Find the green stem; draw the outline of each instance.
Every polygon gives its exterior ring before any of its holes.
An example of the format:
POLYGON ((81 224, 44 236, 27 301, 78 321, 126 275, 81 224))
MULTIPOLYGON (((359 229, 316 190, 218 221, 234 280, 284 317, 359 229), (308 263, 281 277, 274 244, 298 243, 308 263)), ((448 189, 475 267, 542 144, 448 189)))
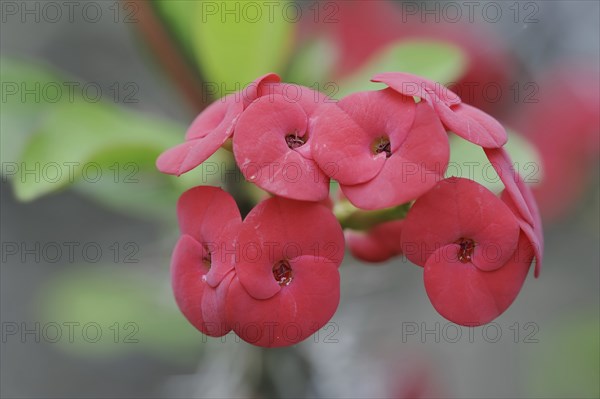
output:
POLYGON ((361 230, 368 230, 376 225, 381 223, 405 218, 410 206, 409 202, 395 207, 369 211, 360 209, 353 206, 349 201, 345 200, 335 205, 333 212, 344 229, 361 230))

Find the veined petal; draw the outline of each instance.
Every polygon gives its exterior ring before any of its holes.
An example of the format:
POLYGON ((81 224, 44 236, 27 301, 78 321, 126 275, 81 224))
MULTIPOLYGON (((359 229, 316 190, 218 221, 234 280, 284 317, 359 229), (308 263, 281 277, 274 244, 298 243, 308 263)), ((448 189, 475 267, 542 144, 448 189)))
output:
POLYGON ((267 299, 259 300, 250 295, 237 277, 232 283, 227 301, 227 316, 231 323, 233 330, 244 340, 255 345, 265 347, 278 347, 292 345, 304 340, 324 326, 332 317, 339 303, 340 293, 339 273, 336 265, 310 255, 305 255, 290 260, 290 264, 293 270, 293 278, 289 285, 283 286, 277 294, 267 299))
MULTIPOLYGON (((434 111, 423 102, 416 105, 416 114, 413 125, 408 133, 397 146, 392 146, 391 156, 387 158, 380 172, 370 180, 362 184, 352 185, 339 184, 343 193, 354 205, 362 209, 380 209, 394 206, 414 200, 426 192, 442 179, 449 160, 449 144, 447 135, 434 111)), ((391 135, 392 145, 395 138, 391 135)))
POLYGON ((467 104, 463 103, 450 107, 441 102, 434 102, 433 106, 447 129, 468 141, 485 148, 499 148, 506 144, 508 137, 505 129, 497 120, 484 112, 467 104))
POLYGON ((202 245, 189 235, 183 235, 179 240, 174 251, 171 264, 171 274, 172 286, 176 301, 181 311, 191 324, 204 333, 211 336, 223 336, 230 330, 225 318, 224 303, 216 299, 209 299, 210 304, 204 304, 205 298, 215 295, 213 288, 206 283, 205 278, 208 268, 203 261, 204 249, 202 245), (218 307, 222 311, 207 312, 203 311, 204 306, 208 309, 218 307))
POLYGON ((344 255, 344 241, 342 229, 331 211, 323 205, 316 203, 289 200, 279 197, 273 197, 258 204, 247 216, 242 225, 238 239, 240 258, 235 268, 240 281, 251 296, 257 299, 267 299, 279 292, 281 287, 273 275, 273 268, 276 263, 283 260, 290 262, 299 256, 311 256, 318 260, 339 267, 344 255))
POLYGON ((417 264, 423 266, 437 249, 466 240, 472 240, 473 247, 466 249, 468 253, 463 261, 468 261, 482 270, 488 271, 498 269, 514 254, 517 244, 520 230, 517 220, 509 208, 489 190, 473 181, 461 178, 449 178, 439 183, 430 191, 417 200, 407 215, 402 236, 402 249, 407 258, 417 264))
POLYGON ((461 100, 459 96, 441 84, 416 75, 400 72, 385 72, 374 76, 370 81, 383 83, 399 93, 408 96, 414 96, 422 98, 429 103, 441 101, 447 106, 460 104, 461 100))
POLYGON ((436 310, 445 318, 455 323, 466 326, 476 326, 489 323, 505 311, 512 303, 520 291, 528 272, 533 255, 532 249, 526 236, 521 233, 517 250, 507 261, 503 266, 493 271, 483 271, 469 263, 462 263, 456 256, 458 248, 458 244, 453 244, 440 248, 428 258, 424 268, 424 283, 427 294, 436 310))
POLYGON ((218 187, 199 186, 184 192, 177 203, 177 211, 180 229, 182 233, 193 237, 211 254, 211 267, 207 275, 208 283, 214 288, 233 267, 234 259, 232 252, 234 241, 242 222, 239 210, 232 196, 218 187))
POLYGON ((386 152, 394 153, 406 139, 415 118, 415 104, 411 97, 403 96, 389 89, 384 90, 354 93, 335 104, 323 105, 316 113, 314 125, 314 137, 312 149, 314 158, 323 170, 332 172, 330 176, 346 186, 364 183, 375 177, 382 169, 386 161, 386 152), (390 143, 386 151, 375 152, 376 144, 383 140, 390 143))
POLYGON ((298 103, 291 102, 283 96, 277 95, 260 97, 245 110, 237 125, 233 142, 234 154, 238 165, 247 180, 272 193, 289 198, 310 201, 321 201, 327 197, 329 190, 329 179, 318 167, 315 162, 299 153, 300 147, 310 148, 310 135, 307 131, 308 125, 308 118, 306 113, 298 103), (299 148, 291 148, 287 142, 290 137, 299 141, 306 140, 299 148))

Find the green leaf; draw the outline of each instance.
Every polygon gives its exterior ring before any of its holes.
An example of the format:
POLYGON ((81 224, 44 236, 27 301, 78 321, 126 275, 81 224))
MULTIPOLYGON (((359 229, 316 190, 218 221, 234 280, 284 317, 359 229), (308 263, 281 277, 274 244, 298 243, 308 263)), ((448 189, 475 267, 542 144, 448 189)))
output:
POLYGON ((293 58, 289 69, 286 74, 286 80, 292 82, 310 87, 330 95, 332 90, 327 93, 329 87, 325 87, 329 83, 333 87, 332 83, 327 81, 332 77, 335 64, 338 62, 336 55, 337 51, 334 42, 326 36, 322 35, 311 38, 304 45, 298 49, 293 58))
POLYGON ((117 181, 133 179, 127 176, 128 165, 117 165, 126 176, 116 176, 117 171, 111 170, 111 165, 121 160, 134 163, 133 169, 149 168, 162 150, 179 142, 184 127, 130 111, 125 111, 108 104, 78 102, 62 104, 54 109, 46 118, 27 144, 21 158, 21 168, 35 171, 31 174, 19 173, 20 177, 12 180, 18 198, 25 201, 34 199, 57 190, 82 179, 92 184, 103 179, 117 181))
MULTIPOLYGON (((155 167, 155 161, 158 155, 167 148, 179 144, 183 138, 185 127, 136 112, 123 110, 106 104, 90 104, 82 102, 60 106, 49 117, 27 144, 18 167, 35 171, 30 174, 18 173, 19 177, 12 180, 17 198, 25 202, 62 189, 72 184, 81 192, 109 206, 138 216, 171 219, 171 211, 178 197, 183 190, 197 184, 214 184, 220 180, 220 175, 198 177, 202 170, 181 178, 160 174, 155 167)), ((210 158, 210 162, 226 162, 222 151, 210 158)))
MULTIPOLYGON (((10 179, 18 200, 29 201, 71 186, 103 204, 131 215, 174 220, 171 212, 180 193, 197 184, 218 184, 222 175, 206 175, 201 168, 180 178, 164 175, 156 171, 155 160, 162 151, 183 141, 185 126, 142 113, 121 108, 109 103, 91 103, 76 95, 69 97, 64 91, 57 102, 49 102, 43 92, 46 86, 67 87, 59 74, 44 67, 3 58, 1 66, 3 88, 10 89, 3 92, 2 120, 2 179, 10 179), (27 95, 22 94, 24 87, 29 91, 27 95)), ((218 151, 210 160, 231 170, 231 156, 224 151, 218 151)))
MULTIPOLYGON (((501 192, 504 188, 503 184, 487 158, 482 148, 451 133, 450 138, 450 162, 445 177, 449 177, 454 176, 468 178, 476 181, 495 193, 501 192)), ((505 146, 505 148, 512 158, 514 169, 519 172, 524 179, 529 184, 536 184, 540 182, 542 178, 541 163, 541 158, 535 147, 522 136, 513 131, 508 130, 509 141, 505 146)))
POLYGON ((382 85, 369 82, 373 75, 384 72, 405 72, 415 74, 442 83, 447 83, 455 81, 464 73, 467 64, 465 55, 459 47, 444 42, 415 40, 399 40, 384 47, 375 53, 365 64, 361 69, 339 82, 340 90, 336 97, 340 98, 354 92, 374 89, 382 85))
POLYGON ((206 81, 214 86, 206 89, 220 96, 240 89, 261 75, 270 72, 282 73, 291 51, 295 25, 282 11, 289 2, 283 1, 272 4, 244 0, 233 2, 196 2, 194 43, 196 56, 206 81))
POLYGON ((83 179, 76 181, 73 187, 76 191, 109 208, 125 213, 129 216, 136 216, 142 218, 158 219, 163 221, 172 223, 176 222, 175 213, 176 203, 180 195, 186 190, 197 185, 225 185, 221 174, 222 170, 234 170, 232 155, 226 150, 220 149, 201 166, 179 177, 163 175, 156 170, 154 164, 154 159, 149 159, 146 153, 135 151, 126 151, 121 156, 120 151, 112 150, 99 156, 94 162, 103 165, 103 170, 108 170, 108 178, 92 183, 83 179), (213 163, 218 168, 214 174, 209 169, 205 169, 205 165, 213 163), (131 158, 136 156, 140 155, 140 159, 131 158))
POLYGON ((36 65, 26 62, 3 57, 0 61, 1 108, 0 129, 0 155, 3 162, 16 162, 27 141, 35 129, 41 125, 49 113, 63 102, 69 98, 65 95, 59 96, 56 103, 48 102, 42 93, 47 90, 49 95, 57 86, 62 89, 67 89, 62 85, 63 80, 55 70, 43 65, 36 65))
POLYGON ((152 355, 174 362, 193 363, 202 347, 202 338, 199 332, 187 322, 176 306, 168 281, 167 273, 154 270, 149 275, 148 270, 127 270, 113 266, 97 264, 92 269, 80 265, 61 272, 45 283, 37 297, 37 317, 45 325, 56 323, 62 327, 63 335, 56 343, 58 349, 75 356, 97 358, 125 356, 135 353, 152 355), (73 331, 72 340, 67 335, 69 324, 63 323, 71 323, 73 331), (101 331, 101 336, 97 337, 97 331, 101 331))

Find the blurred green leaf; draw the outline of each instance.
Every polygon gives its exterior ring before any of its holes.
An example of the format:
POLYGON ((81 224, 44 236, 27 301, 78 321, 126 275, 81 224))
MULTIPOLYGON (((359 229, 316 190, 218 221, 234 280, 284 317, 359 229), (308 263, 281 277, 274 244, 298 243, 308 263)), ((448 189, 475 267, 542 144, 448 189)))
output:
POLYGON ((56 103, 50 103, 42 98, 42 91, 48 91, 48 96, 58 86, 62 89, 66 88, 62 86, 63 80, 56 71, 46 66, 40 66, 18 60, 2 57, 0 61, 0 86, 2 90, 0 128, 0 155, 3 162, 16 162, 28 139, 34 131, 55 108, 62 102, 68 99, 68 96, 59 96, 56 103))
MULTIPOLYGON (((59 74, 45 67, 3 58, 1 66, 3 90, 2 123, 2 146, 3 178, 10 179, 18 200, 29 201, 71 186, 103 204, 132 215, 173 220, 172 210, 179 195, 187 188, 200 184, 215 184, 222 179, 221 173, 209 175, 201 168, 178 178, 161 174, 155 169, 155 160, 162 151, 183 141, 185 126, 104 102, 87 102, 79 95, 68 96, 63 92, 55 103, 50 101, 44 87, 67 87, 59 74)), ((208 160, 218 166, 218 172, 231 167, 231 156, 224 151, 219 151, 208 160)))
POLYGON ((123 110, 111 105, 98 103, 93 104, 80 101, 73 103, 65 103, 53 109, 26 145, 21 160, 26 168, 39 170, 39 174, 26 175, 19 179, 13 179, 16 196, 22 200, 31 200, 59 189, 69 184, 83 179, 91 183, 105 179, 117 182, 123 180, 135 182, 137 173, 142 168, 151 167, 159 153, 166 148, 180 142, 184 127, 130 111, 123 110), (119 161, 132 163, 132 165, 119 164, 119 161))
MULTIPOLYGON (((454 176, 468 178, 476 181, 495 193, 501 192, 504 188, 502 182, 490 163, 481 147, 467 141, 451 133, 450 138, 450 162, 445 177, 454 176)), ((524 179, 529 184, 536 184, 541 182, 542 176, 540 155, 532 144, 523 137, 515 132, 508 130, 509 139, 505 147, 511 157, 515 170, 519 172, 524 179)))
POLYGON ((293 38, 296 24, 291 20, 287 20, 281 11, 289 1, 278 2, 275 8, 265 3, 244 0, 233 2, 195 2, 196 8, 194 15, 195 27, 194 41, 196 57, 207 83, 215 84, 213 90, 221 96, 225 94, 242 88, 259 76, 269 72, 282 73, 291 52, 293 38), (226 10, 238 10, 227 13, 226 10))
MULTIPOLYGON (((56 342, 58 348, 73 355, 97 358, 124 356, 134 353, 150 354, 174 362, 193 364, 202 348, 202 336, 194 327, 190 325, 177 308, 165 273, 151 274, 143 270, 140 263, 140 270, 133 271, 108 265, 94 265, 93 269, 81 266, 62 271, 44 284, 37 299, 39 318, 44 324, 57 323, 62 326, 66 323, 74 323, 72 339, 66 336, 56 342), (101 331, 101 336, 97 337, 97 331, 101 331)), ((68 327, 63 327, 62 331, 68 331, 68 327)))
POLYGON ((199 185, 224 185, 221 171, 231 171, 234 167, 231 153, 221 148, 201 166, 179 177, 169 176, 164 175, 155 170, 154 159, 148 159, 147 154, 136 151, 120 155, 120 151, 111 151, 104 154, 100 154, 96 162, 108 171, 108 177, 92 184, 88 181, 82 180, 76 181, 73 187, 76 191, 109 208, 125 212, 130 216, 134 215, 143 218, 162 219, 166 222, 175 223, 175 210, 177 199, 186 189, 199 185), (136 154, 142 156, 139 160, 135 158, 136 154), (208 164, 212 164, 211 169, 206 168, 208 164))
POLYGON ((323 34, 322 36, 316 36, 305 42, 303 46, 298 49, 293 58, 289 69, 286 74, 286 78, 288 81, 303 85, 325 92, 330 95, 332 90, 327 93, 329 87, 324 87, 331 78, 338 56, 336 46, 334 42, 323 34))
POLYGON ((384 72, 404 72, 416 74, 440 83, 447 83, 455 81, 463 74, 467 65, 466 57, 460 48, 445 42, 414 40, 401 40, 390 44, 377 51, 365 64, 361 69, 339 82, 340 89, 336 97, 337 99, 357 91, 373 90, 375 83, 369 82, 373 75, 384 72))

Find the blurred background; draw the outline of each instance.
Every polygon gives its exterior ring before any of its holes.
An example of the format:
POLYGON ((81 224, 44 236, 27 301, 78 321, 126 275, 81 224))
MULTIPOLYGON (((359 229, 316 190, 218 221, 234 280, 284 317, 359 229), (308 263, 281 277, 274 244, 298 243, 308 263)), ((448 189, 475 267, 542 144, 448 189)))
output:
MULTIPOLYGON (((1 1, 1 262, 0 275, 1 300, 0 393, 3 398, 93 397, 256 398, 266 397, 389 398, 537 398, 561 397, 594 398, 600 396, 599 145, 600 5, 595 1, 446 1, 276 1, 72 1, 1 1), (379 88, 368 81, 374 71, 410 71, 447 84, 467 102, 477 105, 503 122, 511 132, 509 151, 531 169, 519 169, 533 185, 544 217, 546 246, 544 269, 539 280, 530 275, 514 304, 491 325, 472 329, 451 324, 436 313, 426 297, 420 269, 400 258, 380 265, 366 265, 347 256, 342 269, 342 299, 335 317, 319 333, 294 347, 264 350, 239 341, 231 334, 221 339, 206 338, 189 325, 177 309, 171 292, 168 269, 170 254, 178 235, 175 216, 175 199, 188 187, 199 184, 223 185, 243 203, 251 190, 244 182, 200 169, 178 179, 162 175, 153 168, 157 154, 182 141, 186 127, 209 102, 238 89, 268 71, 338 98, 352 91, 379 88)), ((211 158, 225 171, 233 168, 231 153, 221 150, 211 158)), ((463 162, 475 155, 456 143, 454 158, 463 162)))

